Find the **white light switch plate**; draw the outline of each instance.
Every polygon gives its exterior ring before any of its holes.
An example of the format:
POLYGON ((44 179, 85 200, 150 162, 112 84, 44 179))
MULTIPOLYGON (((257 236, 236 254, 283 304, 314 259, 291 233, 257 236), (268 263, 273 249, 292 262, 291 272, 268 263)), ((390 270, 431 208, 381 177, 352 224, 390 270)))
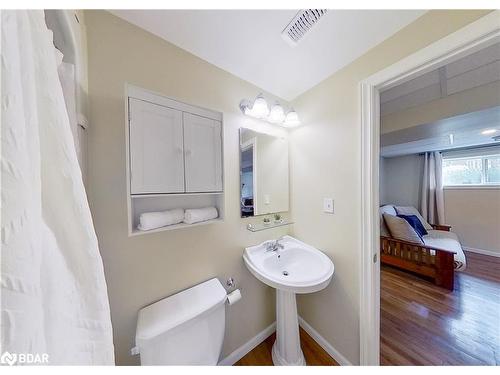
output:
POLYGON ((333 198, 324 198, 323 207, 323 211, 326 213, 334 213, 334 203, 333 198))
POLYGON ((270 196, 269 194, 265 194, 264 197, 265 204, 268 205, 270 204, 270 196))

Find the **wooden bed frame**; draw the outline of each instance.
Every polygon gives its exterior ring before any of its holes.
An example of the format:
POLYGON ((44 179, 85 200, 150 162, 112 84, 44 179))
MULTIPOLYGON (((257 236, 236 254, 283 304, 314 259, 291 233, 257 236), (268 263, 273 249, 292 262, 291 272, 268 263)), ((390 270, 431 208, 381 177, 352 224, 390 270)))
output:
MULTIPOLYGON (((435 248, 416 243, 405 241, 383 236, 381 236, 380 248, 381 250, 381 263, 389 265, 421 275, 426 276, 433 279, 435 284, 450 290, 454 289, 454 256, 455 252, 435 248), (431 255, 431 250, 435 252, 431 255)), ((433 229, 438 230, 450 231, 451 226, 443 225, 432 225, 433 229)))

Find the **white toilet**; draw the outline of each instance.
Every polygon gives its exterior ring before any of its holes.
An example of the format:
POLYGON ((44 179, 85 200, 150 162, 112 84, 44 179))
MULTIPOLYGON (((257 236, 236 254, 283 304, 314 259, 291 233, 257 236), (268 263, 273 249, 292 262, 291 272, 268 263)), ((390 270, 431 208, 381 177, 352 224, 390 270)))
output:
POLYGON ((214 278, 154 303, 144 308, 139 311, 136 335, 136 348, 140 355, 141 365, 214 365, 218 363, 222 347, 225 329, 225 310, 226 292, 218 279, 214 278))

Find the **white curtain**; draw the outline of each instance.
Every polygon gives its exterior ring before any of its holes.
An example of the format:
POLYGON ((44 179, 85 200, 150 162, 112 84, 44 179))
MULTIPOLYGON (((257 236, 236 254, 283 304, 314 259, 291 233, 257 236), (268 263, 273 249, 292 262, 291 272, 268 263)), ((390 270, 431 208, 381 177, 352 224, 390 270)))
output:
POLYGON ((63 62, 63 54, 57 49, 55 49, 56 59, 58 67, 58 74, 62 89, 69 120, 70 128, 72 132, 78 159, 81 166, 80 154, 81 154, 77 120, 76 103, 75 71, 75 65, 70 63, 63 62))
POLYGON ((63 54, 57 49, 55 49, 56 54, 56 58, 58 62, 58 73, 62 88, 66 106, 69 118, 70 128, 72 132, 78 160, 82 174, 83 181, 86 182, 86 131, 82 126, 78 124, 77 116, 76 95, 76 80, 75 65, 71 63, 63 62, 63 54))
POLYGON ((444 199, 442 180, 442 157, 440 152, 427 152, 424 156, 424 170, 422 182, 421 201, 421 205, 420 210, 422 215, 429 223, 438 224, 445 224, 444 199))
POLYGON ((51 32, 46 28, 43 11, 2 11, 2 57, 1 135, 2 211, 1 236, 2 246, 1 282, 2 300, 1 310, 2 352, 39 354, 48 353, 50 364, 115 364, 109 305, 102 261, 85 193, 58 73, 51 32))

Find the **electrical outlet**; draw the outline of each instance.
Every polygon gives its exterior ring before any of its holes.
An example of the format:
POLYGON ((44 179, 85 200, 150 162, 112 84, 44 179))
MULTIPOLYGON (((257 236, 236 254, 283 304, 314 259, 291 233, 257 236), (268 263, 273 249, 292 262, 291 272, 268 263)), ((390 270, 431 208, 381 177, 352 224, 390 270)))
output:
POLYGON ((323 210, 325 213, 329 213, 333 214, 334 212, 334 203, 333 198, 324 198, 323 205, 323 210))

